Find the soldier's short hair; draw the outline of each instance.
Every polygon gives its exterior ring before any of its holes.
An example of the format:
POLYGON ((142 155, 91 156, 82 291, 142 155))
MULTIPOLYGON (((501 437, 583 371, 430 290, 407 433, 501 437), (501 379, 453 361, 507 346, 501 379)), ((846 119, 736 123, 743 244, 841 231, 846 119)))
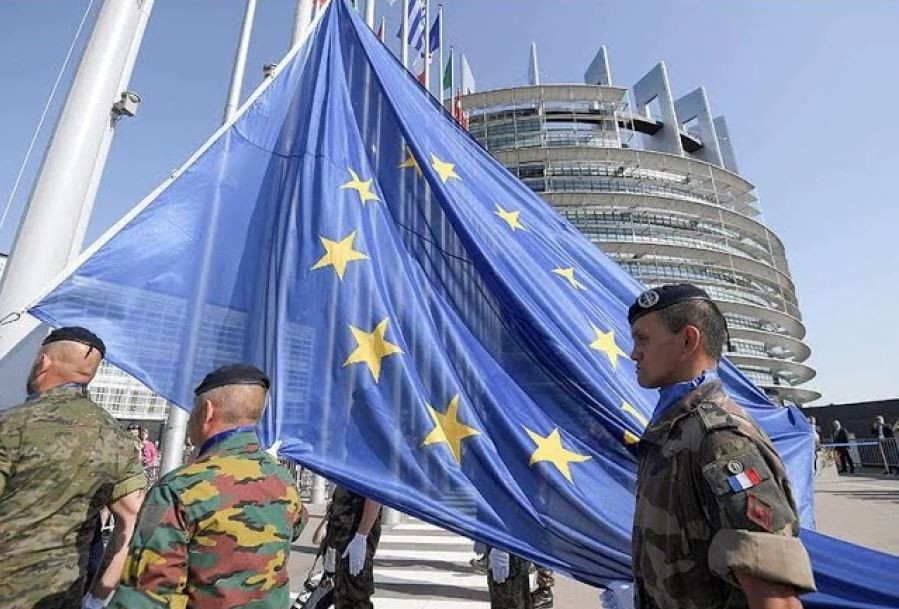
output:
POLYGON ((686 325, 691 325, 697 328, 701 334, 702 346, 707 355, 717 360, 721 358, 724 345, 727 340, 727 328, 726 321, 718 308, 713 302, 706 300, 689 300, 671 305, 657 312, 671 332, 680 332, 686 325))
POLYGON ((219 411, 222 421, 229 424, 255 424, 260 418, 265 407, 267 390, 262 385, 236 384, 217 387, 199 394, 196 399, 198 403, 202 403, 207 399, 219 407, 219 411))

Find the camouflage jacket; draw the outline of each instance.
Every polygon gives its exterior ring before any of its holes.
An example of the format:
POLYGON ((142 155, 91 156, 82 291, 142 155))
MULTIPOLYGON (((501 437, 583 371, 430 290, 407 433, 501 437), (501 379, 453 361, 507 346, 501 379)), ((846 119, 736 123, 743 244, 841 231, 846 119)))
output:
POLYGON ((281 609, 289 606, 288 563, 291 542, 297 538, 308 519, 290 473, 261 449, 255 432, 239 432, 224 438, 207 449, 198 459, 167 474, 149 492, 140 514, 120 584, 107 607, 123 609, 165 608, 170 609, 230 609, 242 607, 281 609))
POLYGON ((66 386, 50 390, 23 404, 0 413, 0 607, 11 609, 39 606, 49 608, 78 606, 85 586, 84 574, 100 508, 145 487, 143 468, 128 432, 106 412, 83 395, 80 389, 66 386))
MULTIPOLYGON (((353 537, 358 529, 361 520, 366 498, 337 485, 333 493, 328 518, 328 532, 325 544, 342 552, 353 537)), ((369 538, 376 541, 380 538, 381 520, 380 512, 369 534, 369 538)))
POLYGON ((743 571, 764 580, 793 586, 800 592, 815 590, 809 558, 798 536, 798 515, 783 463, 768 438, 738 405, 727 397, 717 379, 695 388, 646 429, 641 441, 632 553, 637 609, 743 609, 749 605, 734 576, 734 571, 743 571))

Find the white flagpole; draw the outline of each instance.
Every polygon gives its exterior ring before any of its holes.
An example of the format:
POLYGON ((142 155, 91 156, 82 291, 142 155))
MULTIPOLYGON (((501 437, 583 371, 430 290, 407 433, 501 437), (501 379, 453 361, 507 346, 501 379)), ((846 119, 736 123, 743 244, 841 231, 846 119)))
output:
POLYGON ((380 33, 380 37, 379 38, 382 43, 384 43, 386 38, 386 16, 381 16, 381 24, 379 29, 380 33))
POLYGON ((439 98, 442 106, 444 102, 444 85, 443 81, 444 61, 443 29, 444 25, 443 18, 443 5, 442 3, 438 5, 438 42, 439 46, 438 51, 438 78, 439 98))
POLYGON ((295 15, 295 20, 291 44, 291 48, 297 44, 303 37, 306 29, 311 23, 316 4, 315 0, 297 0, 295 15))
POLYGON ((236 52, 228 98, 224 112, 223 123, 230 121, 234 116, 239 105, 239 101, 245 69, 255 13, 257 0, 247 0, 239 43, 236 52))
POLYGON ((409 0, 403 0, 402 6, 401 47, 401 58, 403 67, 408 69, 408 47, 409 25, 409 0))
POLYGON ((366 7, 366 23, 370 29, 374 30, 375 14, 375 4, 376 0, 367 0, 366 7))
POLYGON ((430 94, 430 31, 431 27, 430 18, 430 0, 425 0, 424 49, 424 78, 425 88, 430 94))
POLYGON ((450 55, 449 59, 450 69, 450 112, 453 113, 453 99, 455 87, 455 76, 456 72, 455 67, 455 60, 454 49, 451 45, 450 50, 450 55))

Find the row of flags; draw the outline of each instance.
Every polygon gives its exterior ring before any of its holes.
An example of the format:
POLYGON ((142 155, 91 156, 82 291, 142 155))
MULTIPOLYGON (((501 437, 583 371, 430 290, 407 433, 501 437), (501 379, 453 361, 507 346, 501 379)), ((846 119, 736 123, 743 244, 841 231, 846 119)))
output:
MULTIPOLYGON (((407 44, 410 51, 411 63, 409 68, 425 88, 430 91, 427 66, 431 64, 435 54, 443 48, 443 15, 442 6, 434 20, 428 25, 428 9, 427 0, 410 0, 406 17, 408 24, 407 38, 403 42, 403 26, 398 29, 396 36, 402 44, 407 44)), ((469 64, 463 52, 459 58, 461 82, 457 85, 455 77, 456 73, 455 66, 456 61, 454 49, 450 45, 448 58, 440 67, 442 72, 438 74, 439 96, 442 104, 448 91, 452 98, 451 113, 464 128, 468 128, 468 119, 462 108, 460 97, 476 92, 475 81, 469 64)), ((383 22, 377 36, 383 41, 383 22)))

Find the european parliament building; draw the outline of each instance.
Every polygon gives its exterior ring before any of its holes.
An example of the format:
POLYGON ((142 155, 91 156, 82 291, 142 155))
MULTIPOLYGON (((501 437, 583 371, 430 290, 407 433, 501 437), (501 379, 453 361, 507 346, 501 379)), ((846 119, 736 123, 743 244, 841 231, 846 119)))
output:
POLYGON ((754 186, 740 175, 724 118, 713 116, 703 87, 674 100, 665 63, 660 63, 630 89, 613 85, 606 48, 602 47, 585 74, 586 85, 540 84, 535 46, 531 46, 530 85, 470 93, 460 98, 473 136, 503 164, 616 261, 647 286, 686 281, 702 286, 714 299, 728 320, 732 344, 726 356, 769 395, 784 403, 801 405, 821 397, 819 393, 802 386, 816 375, 806 363, 811 349, 804 343, 805 329, 782 241, 762 221, 754 186))

